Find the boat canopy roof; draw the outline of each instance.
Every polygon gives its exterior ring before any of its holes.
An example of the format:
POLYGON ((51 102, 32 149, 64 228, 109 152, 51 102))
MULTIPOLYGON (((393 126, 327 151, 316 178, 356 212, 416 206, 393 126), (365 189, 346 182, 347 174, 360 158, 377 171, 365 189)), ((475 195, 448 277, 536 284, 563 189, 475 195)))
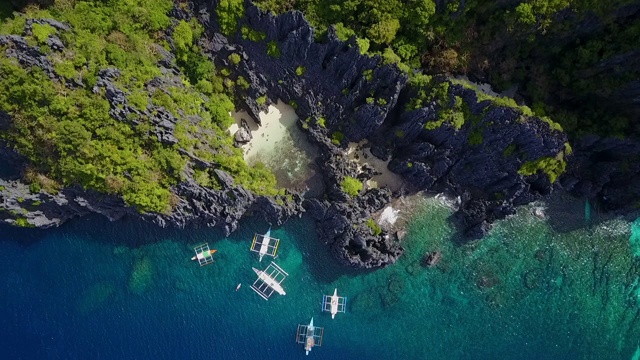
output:
POLYGON ((264 235, 255 233, 253 239, 250 249, 253 252, 259 253, 261 258, 265 255, 275 257, 277 252, 280 240, 276 238, 270 237, 270 228, 264 235))
POLYGON ((205 243, 194 247, 194 249, 196 256, 195 256, 201 266, 204 266, 210 264, 214 262, 212 255, 215 251, 215 250, 212 251, 209 247, 208 243, 205 243))

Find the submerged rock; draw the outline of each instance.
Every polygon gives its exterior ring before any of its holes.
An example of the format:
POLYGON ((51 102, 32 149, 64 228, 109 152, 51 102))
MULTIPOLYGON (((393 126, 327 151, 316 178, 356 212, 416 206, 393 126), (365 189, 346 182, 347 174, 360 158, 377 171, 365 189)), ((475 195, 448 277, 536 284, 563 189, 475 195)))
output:
POLYGON ((441 260, 442 258, 442 252, 440 251, 435 251, 427 253, 423 256, 421 264, 425 267, 431 268, 437 266, 441 260))
POLYGON ((140 295, 143 293, 152 285, 154 272, 152 263, 149 257, 144 257, 135 261, 132 271, 130 275, 128 283, 128 287, 129 291, 135 294, 140 295))

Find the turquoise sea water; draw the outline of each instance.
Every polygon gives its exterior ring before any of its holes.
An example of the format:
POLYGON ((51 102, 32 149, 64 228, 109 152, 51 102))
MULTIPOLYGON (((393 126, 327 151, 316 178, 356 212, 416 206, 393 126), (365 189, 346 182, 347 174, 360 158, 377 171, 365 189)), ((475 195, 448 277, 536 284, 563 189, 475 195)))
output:
POLYGON ((295 343, 296 324, 306 324, 313 315, 315 324, 325 328, 324 344, 312 351, 308 358, 337 359, 632 359, 640 334, 638 275, 640 266, 633 253, 640 254, 640 220, 633 224, 617 220, 563 234, 554 232, 546 222, 532 215, 529 208, 522 208, 515 217, 500 222, 486 239, 464 246, 455 245, 447 220, 450 210, 436 199, 425 200, 409 222, 405 255, 393 266, 374 272, 356 272, 339 266, 315 236, 312 222, 302 217, 272 230, 272 236, 282 238, 277 263, 291 275, 282 283, 288 295, 263 300, 248 287, 255 278, 251 266, 266 268, 267 258, 261 262, 248 250, 253 233, 266 231, 268 224, 248 219, 229 239, 212 229, 165 230, 133 219, 111 223, 99 216, 77 219, 57 229, 35 230, 0 227, 0 349, 6 359, 304 359, 303 347, 295 343), (334 320, 321 310, 322 293, 330 294, 336 286, 347 299, 347 314, 338 314, 334 320), (205 241, 218 250, 215 263, 202 268, 190 260, 193 246, 205 241), (442 261, 434 268, 423 268, 419 262, 426 251, 443 251, 442 261), (237 282, 244 285, 235 293, 237 282))

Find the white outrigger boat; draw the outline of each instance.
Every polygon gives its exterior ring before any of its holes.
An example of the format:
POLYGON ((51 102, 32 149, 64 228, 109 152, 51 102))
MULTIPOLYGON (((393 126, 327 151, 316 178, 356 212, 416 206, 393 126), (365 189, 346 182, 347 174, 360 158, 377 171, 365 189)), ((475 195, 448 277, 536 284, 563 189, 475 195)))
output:
POLYGON ((251 286, 251 288, 263 298, 266 300, 275 292, 281 295, 287 295, 281 284, 282 282, 288 275, 285 271, 276 264, 272 262, 265 270, 261 270, 254 268, 251 269, 259 276, 251 286))
POLYGON ((213 249, 212 251, 209 247, 207 242, 203 244, 199 245, 194 248, 195 254, 191 259, 193 261, 197 260, 200 266, 205 266, 214 262, 212 255, 218 250, 213 249))
POLYGON ((254 235, 250 250, 259 254, 259 262, 266 255, 273 257, 275 257, 279 244, 280 240, 275 238, 271 237, 271 228, 269 228, 267 232, 263 235, 255 233, 254 235))
POLYGON ((322 345, 323 336, 325 328, 314 326, 313 319, 312 317, 310 323, 307 325, 303 325, 299 324, 298 327, 296 337, 296 342, 300 344, 304 344, 304 346, 307 356, 313 347, 322 345))
POLYGON ((338 312, 345 313, 346 307, 346 297, 341 297, 337 295, 337 288, 335 288, 333 295, 323 295, 323 310, 331 313, 333 320, 338 312))

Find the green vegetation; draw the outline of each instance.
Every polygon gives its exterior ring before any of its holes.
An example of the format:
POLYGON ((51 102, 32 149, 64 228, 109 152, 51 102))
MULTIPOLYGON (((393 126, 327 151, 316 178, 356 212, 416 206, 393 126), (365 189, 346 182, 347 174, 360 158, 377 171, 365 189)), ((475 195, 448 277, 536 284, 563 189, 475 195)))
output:
POLYGON ((34 225, 30 224, 26 218, 21 217, 16 219, 15 220, 15 225, 19 226, 20 227, 34 227, 34 225))
POLYGON ((335 27, 337 37, 342 41, 346 41, 350 39, 353 36, 355 36, 355 32, 351 29, 347 27, 342 23, 336 23, 338 24, 334 24, 334 29, 335 27))
POLYGON ((222 33, 229 36, 234 34, 237 29, 237 24, 239 19, 244 17, 244 13, 245 9, 243 0, 221 0, 216 8, 216 12, 218 16, 218 20, 222 33))
POLYGON ((536 115, 551 117, 572 135, 594 132, 605 135, 639 135, 640 129, 629 100, 620 101, 624 90, 640 77, 640 67, 636 66, 632 54, 639 50, 640 23, 632 12, 620 10, 635 0, 596 1, 592 0, 533 0, 505 1, 481 0, 472 1, 448 0, 436 11, 436 0, 401 1, 351 0, 299 0, 295 1, 255 0, 259 7, 279 13, 294 9, 301 11, 317 30, 318 37, 322 38, 329 26, 334 25, 338 37, 344 41, 355 36, 362 53, 382 56, 385 63, 396 63, 401 69, 422 68, 432 73, 471 73, 490 83, 498 93, 516 84, 528 103, 535 104, 536 115))
POLYGON ((240 55, 236 53, 233 53, 228 56, 228 59, 232 64, 236 65, 240 63, 241 59, 240 55))
POLYGON ((28 167, 24 172, 24 180, 29 184, 30 192, 34 193, 38 193, 41 191, 51 194, 57 194, 59 189, 59 184, 55 181, 42 174, 38 173, 34 168, 28 167))
POLYGON ((332 143, 336 145, 340 145, 344 139, 344 134, 341 132, 337 131, 332 134, 332 143))
POLYGON ((261 96, 256 99, 256 103, 259 105, 263 105, 265 104, 267 99, 266 95, 262 95, 264 96, 261 96))
POLYGON ((326 121, 324 117, 319 117, 321 118, 318 118, 316 123, 323 128, 327 127, 326 126, 326 121))
POLYGON ((483 142, 483 137, 482 130, 483 129, 479 128, 473 131, 469 136, 468 141, 470 145, 481 145, 483 142))
POLYGON ((241 27, 241 33, 242 37, 244 40, 248 40, 256 42, 265 40, 266 39, 266 35, 265 33, 254 30, 246 26, 241 27))
POLYGON ((370 47, 370 42, 368 39, 364 38, 365 39, 357 38, 356 40, 356 44, 357 42, 359 48, 359 52, 363 55, 366 55, 370 47))
POLYGON ((514 144, 510 144, 503 152, 503 156, 508 157, 513 155, 516 149, 516 145, 514 144))
POLYGON ((33 36, 37 41, 40 44, 45 44, 48 37, 51 35, 55 34, 56 32, 55 28, 54 28, 48 24, 41 25, 39 24, 33 24, 32 27, 32 32, 33 36))
POLYGON ((236 83, 241 89, 246 90, 250 88, 250 84, 249 83, 244 77, 240 76, 237 77, 236 83))
POLYGON ((534 161, 527 162, 522 165, 518 171, 518 174, 526 176, 535 174, 539 171, 543 172, 548 176, 551 183, 554 183, 558 177, 565 171, 566 165, 566 161, 560 157, 560 159, 552 157, 545 157, 534 161))
POLYGON ((358 179, 348 176, 341 182, 340 186, 342 190, 346 193, 351 196, 357 196, 363 188, 363 184, 358 179))
MULTIPOLYGON (((126 202, 140 211, 168 212, 176 199, 169 189, 184 178, 183 172, 190 159, 180 149, 212 163, 231 174, 236 182, 260 194, 276 194, 275 178, 264 166, 248 167, 225 130, 233 121, 229 114, 235 107, 225 91, 222 80, 216 76, 215 68, 194 43, 204 30, 195 20, 176 22, 172 32, 177 64, 185 75, 181 85, 148 92, 144 83, 162 75, 158 63, 161 58, 157 50, 159 46, 170 46, 162 31, 172 25, 167 14, 173 6, 172 0, 112 0, 108 2, 81 1, 56 3, 45 11, 29 6, 25 14, 6 19, 0 25, 0 33, 22 34, 26 18, 54 18, 73 26, 70 32, 56 32, 67 48, 64 52, 48 52, 47 56, 61 77, 78 79, 85 86, 72 89, 50 79, 39 68, 23 68, 14 59, 0 58, 0 110, 10 113, 13 120, 11 128, 0 136, 19 152, 30 159, 34 166, 24 173, 32 192, 44 191, 55 195, 61 186, 79 184, 85 188, 120 195, 126 202), (154 127, 146 115, 134 116, 139 125, 135 126, 112 118, 108 115, 110 106, 102 92, 95 94, 92 90, 100 70, 109 67, 117 67, 122 74, 114 83, 125 92, 131 105, 145 111, 150 104, 163 107, 179 119, 174 135, 179 140, 177 145, 163 145, 151 131, 154 127), (198 121, 183 118, 182 114, 198 116, 198 121)), ((31 43, 41 42, 57 31, 47 25, 39 27, 34 24, 33 35, 26 38, 31 43)), ((219 186, 214 176, 208 172, 199 174, 198 181, 213 188, 219 186)))
POLYGON ((54 69, 57 74, 67 79, 71 79, 77 76, 77 73, 74 65, 71 61, 65 60, 67 61, 62 61, 54 65, 54 69))
POLYGON ((453 104, 450 104, 448 91, 450 85, 446 82, 435 85, 431 84, 419 91, 419 96, 410 100, 408 105, 408 109, 416 109, 429 102, 434 101, 438 104, 439 108, 438 113, 438 118, 425 124, 425 129, 432 130, 437 128, 447 123, 457 130, 461 129, 467 119, 473 122, 479 121, 471 115, 467 105, 460 97, 456 96, 453 99, 453 104))
POLYGON ((373 79, 373 70, 371 69, 366 69, 368 70, 364 70, 362 76, 368 81, 372 81, 373 79))
POLYGON ((381 228, 373 219, 369 218, 366 222, 366 224, 371 230, 373 235, 377 236, 381 234, 382 233, 382 229, 381 228))
POLYGON ((182 19, 174 29, 173 35, 174 43, 179 60, 187 62, 188 57, 188 53, 192 44, 194 40, 194 34, 191 25, 183 20, 182 19))
POLYGON ((34 194, 36 194, 40 192, 41 191, 41 187, 39 183, 35 182, 29 184, 29 191, 34 194))
POLYGON ((297 76, 302 76, 305 72, 306 70, 304 66, 298 66, 295 71, 297 76))
POLYGON ((275 58, 279 58, 281 55, 277 42, 273 41, 271 41, 267 43, 267 54, 270 56, 275 58))

